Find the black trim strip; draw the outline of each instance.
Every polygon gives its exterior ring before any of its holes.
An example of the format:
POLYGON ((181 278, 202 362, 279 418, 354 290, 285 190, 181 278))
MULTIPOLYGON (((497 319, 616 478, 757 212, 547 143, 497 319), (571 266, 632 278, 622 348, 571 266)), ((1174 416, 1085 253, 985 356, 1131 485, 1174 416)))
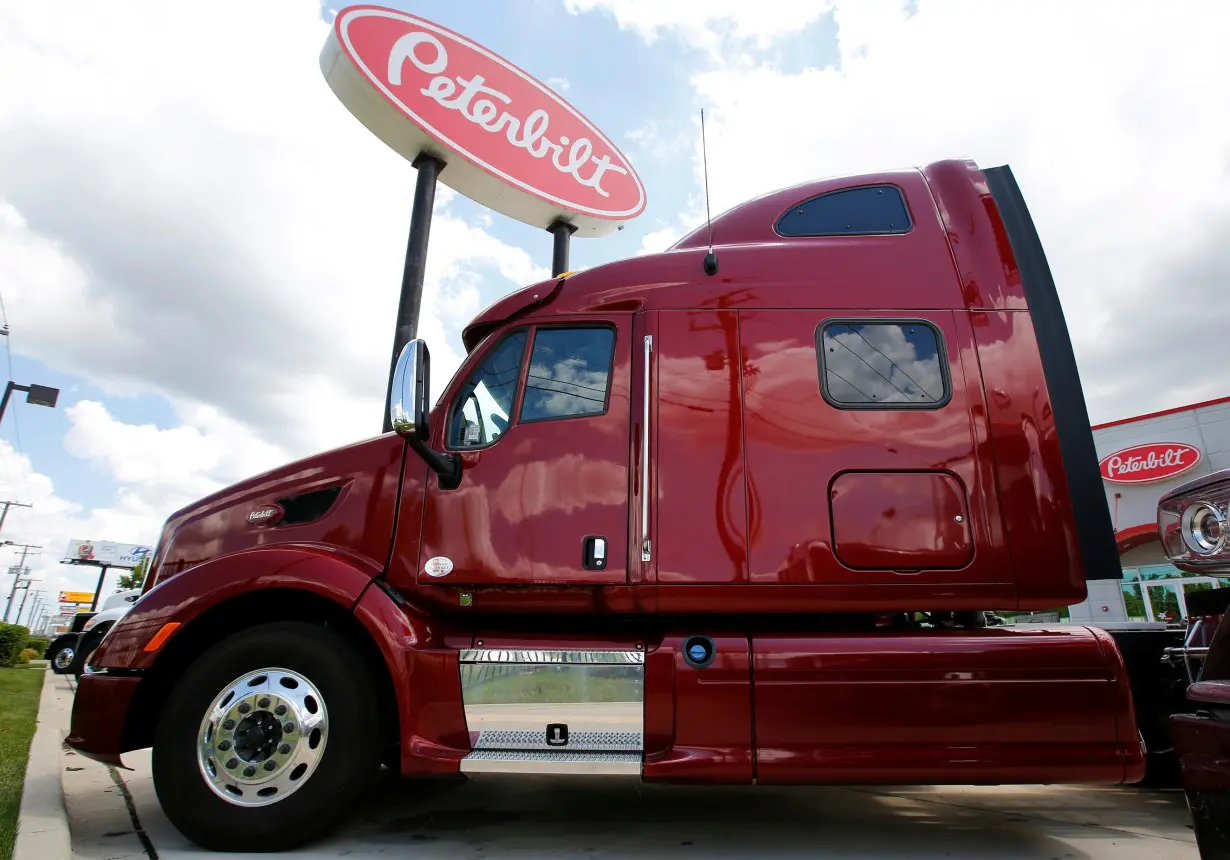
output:
POLYGON ((982 170, 999 211, 1021 276, 1049 392, 1086 580, 1121 579, 1122 570, 1075 357, 1059 297, 1040 238, 1011 169, 1007 165, 982 170))

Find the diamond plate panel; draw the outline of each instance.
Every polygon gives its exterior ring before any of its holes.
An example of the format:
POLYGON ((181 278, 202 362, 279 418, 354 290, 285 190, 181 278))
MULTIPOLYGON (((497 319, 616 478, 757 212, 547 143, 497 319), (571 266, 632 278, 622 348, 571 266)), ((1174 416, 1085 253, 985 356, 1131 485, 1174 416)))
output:
POLYGON ((641 752, 643 748, 643 735, 637 732, 615 732, 581 731, 571 732, 567 746, 553 747, 546 744, 545 731, 490 730, 480 732, 473 744, 473 750, 539 750, 561 753, 565 751, 618 751, 641 752))

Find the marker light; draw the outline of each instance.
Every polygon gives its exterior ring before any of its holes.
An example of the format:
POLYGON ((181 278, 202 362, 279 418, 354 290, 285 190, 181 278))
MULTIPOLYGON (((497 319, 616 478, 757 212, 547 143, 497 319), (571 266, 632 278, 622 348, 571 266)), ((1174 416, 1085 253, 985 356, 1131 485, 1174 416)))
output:
POLYGON ((144 648, 144 652, 155 652, 161 647, 176 629, 182 625, 178 622, 164 624, 154 636, 149 641, 144 648))

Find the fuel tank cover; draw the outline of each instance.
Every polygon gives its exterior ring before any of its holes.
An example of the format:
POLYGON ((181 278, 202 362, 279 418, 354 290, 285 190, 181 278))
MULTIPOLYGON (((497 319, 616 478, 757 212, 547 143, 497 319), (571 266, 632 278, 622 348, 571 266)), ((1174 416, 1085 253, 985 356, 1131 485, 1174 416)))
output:
POLYGON ((706 636, 697 635, 689 637, 684 641, 682 651, 685 661, 694 668, 704 668, 712 663, 716 655, 716 648, 713 640, 706 636))

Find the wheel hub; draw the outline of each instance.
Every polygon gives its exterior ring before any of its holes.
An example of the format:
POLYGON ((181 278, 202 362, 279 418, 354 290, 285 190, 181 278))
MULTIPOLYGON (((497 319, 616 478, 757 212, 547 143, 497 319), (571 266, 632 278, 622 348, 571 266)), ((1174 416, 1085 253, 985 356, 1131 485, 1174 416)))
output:
POLYGON ((270 667, 245 674, 230 684, 215 698, 201 724, 198 741, 198 760, 201 771, 214 793, 233 804, 243 806, 262 806, 277 802, 305 783, 315 770, 326 746, 329 724, 323 698, 315 686, 298 672, 270 667))
POLYGON ((243 761, 260 763, 270 759, 281 742, 283 736, 282 723, 269 711, 259 711, 248 715, 240 721, 235 731, 234 749, 237 756, 243 761))
POLYGON ((75 655, 75 650, 70 647, 65 647, 55 654, 54 659, 54 664, 57 669, 66 669, 71 665, 75 655))

